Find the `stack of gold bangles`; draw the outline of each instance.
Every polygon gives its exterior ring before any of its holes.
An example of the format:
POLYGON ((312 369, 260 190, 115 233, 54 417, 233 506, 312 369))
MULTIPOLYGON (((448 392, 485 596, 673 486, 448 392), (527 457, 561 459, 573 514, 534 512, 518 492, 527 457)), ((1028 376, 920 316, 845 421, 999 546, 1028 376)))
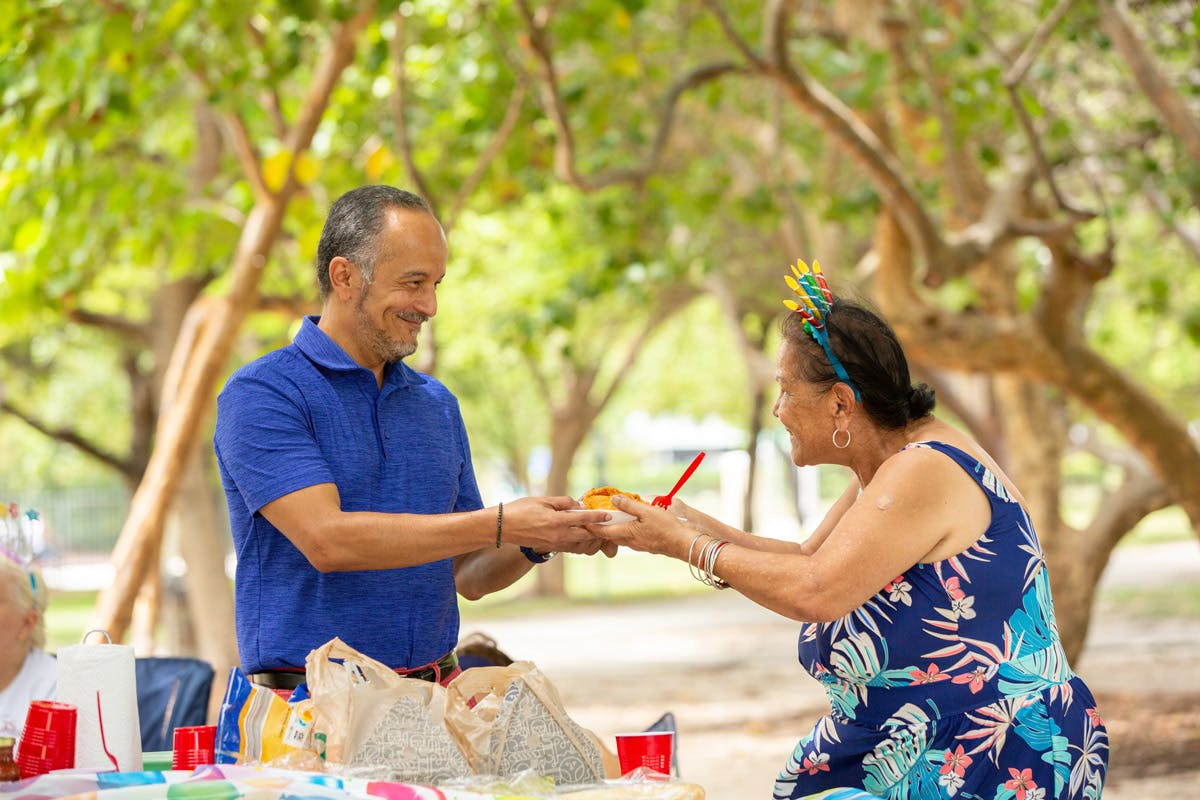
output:
POLYGON ((705 533, 700 533, 693 539, 689 548, 687 561, 691 575, 699 581, 716 589, 725 589, 729 587, 729 583, 716 576, 713 571, 717 558, 724 547, 731 543, 726 540, 718 540, 705 533), (702 546, 697 560, 694 564, 692 558, 696 543, 703 537, 708 537, 709 541, 702 546))

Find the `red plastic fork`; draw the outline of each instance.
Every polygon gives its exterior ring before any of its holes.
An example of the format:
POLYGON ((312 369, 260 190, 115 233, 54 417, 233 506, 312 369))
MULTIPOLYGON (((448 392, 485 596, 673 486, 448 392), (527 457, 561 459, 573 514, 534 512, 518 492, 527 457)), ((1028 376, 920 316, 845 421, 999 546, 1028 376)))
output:
POLYGON ((689 479, 705 456, 706 452, 700 451, 683 473, 675 485, 666 496, 659 495, 652 499, 651 504, 664 509, 669 508, 673 498, 676 493, 684 484, 689 479))

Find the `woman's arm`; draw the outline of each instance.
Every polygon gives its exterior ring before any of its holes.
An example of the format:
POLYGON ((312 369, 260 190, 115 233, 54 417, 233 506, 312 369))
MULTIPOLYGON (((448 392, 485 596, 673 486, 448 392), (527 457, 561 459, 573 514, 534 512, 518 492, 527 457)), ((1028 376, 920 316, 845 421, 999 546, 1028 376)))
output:
MULTIPOLYGON (((848 494, 839 499, 837 522, 810 554, 797 545, 788 552, 772 552, 748 546, 740 536, 720 551, 713 572, 756 603, 790 618, 805 621, 831 621, 862 605, 888 582, 924 558, 964 522, 977 529, 975 536, 985 528, 991 512, 976 485, 956 464, 933 450, 917 449, 901 452, 886 461, 857 499, 842 508, 848 494)), ((687 560, 697 533, 669 512, 617 498, 613 505, 640 518, 636 521, 607 527, 606 537, 631 548, 687 560)), ((695 544, 691 558, 694 564, 702 543, 695 544)))
POLYGON ((680 500, 674 499, 669 512, 683 518, 686 525, 696 533, 703 533, 715 539, 722 539, 748 548, 766 552, 793 553, 800 551, 800 544, 793 542, 755 535, 735 528, 689 506, 680 500))

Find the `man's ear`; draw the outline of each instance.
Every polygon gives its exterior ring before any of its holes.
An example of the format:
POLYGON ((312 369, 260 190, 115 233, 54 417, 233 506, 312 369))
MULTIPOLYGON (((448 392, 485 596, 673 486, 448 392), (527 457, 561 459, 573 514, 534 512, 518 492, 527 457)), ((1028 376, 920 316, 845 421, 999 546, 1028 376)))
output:
POLYGON ((359 281, 361 280, 361 274, 356 266, 342 256, 336 256, 330 261, 329 272, 330 283, 332 292, 343 296, 349 296, 342 293, 357 294, 359 281))

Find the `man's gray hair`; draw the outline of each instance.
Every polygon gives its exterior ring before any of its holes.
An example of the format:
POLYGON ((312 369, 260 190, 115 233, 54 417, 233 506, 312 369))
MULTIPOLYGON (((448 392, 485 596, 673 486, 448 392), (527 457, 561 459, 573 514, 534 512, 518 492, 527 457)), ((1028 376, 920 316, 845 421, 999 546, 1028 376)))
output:
POLYGON ((416 194, 387 185, 368 185, 348 191, 337 199, 331 208, 324 224, 317 251, 316 268, 320 296, 323 302, 331 292, 329 269, 331 259, 340 256, 355 264, 361 272, 365 283, 370 283, 375 265, 379 257, 378 240, 388 209, 395 207, 433 213, 427 202, 416 194))

